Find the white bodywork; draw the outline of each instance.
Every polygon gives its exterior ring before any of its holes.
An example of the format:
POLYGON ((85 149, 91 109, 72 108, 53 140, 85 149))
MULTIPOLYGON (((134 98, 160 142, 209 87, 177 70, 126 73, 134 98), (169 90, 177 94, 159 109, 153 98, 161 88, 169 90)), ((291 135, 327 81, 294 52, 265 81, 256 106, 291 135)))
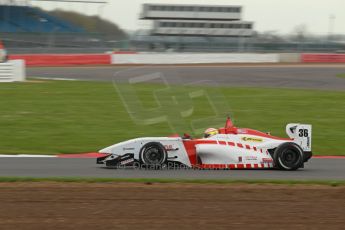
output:
POLYGON ((303 151, 311 151, 311 145, 312 139, 311 141, 312 131, 312 127, 311 125, 301 124, 288 124, 286 127, 286 132, 289 137, 295 140, 293 141, 301 147, 303 151))
POLYGON ((288 124, 286 128, 287 134, 291 139, 278 138, 269 135, 251 134, 244 129, 238 129, 237 134, 218 134, 206 139, 199 139, 185 140, 180 137, 147 137, 134 139, 119 143, 100 150, 100 153, 111 154, 104 161, 110 160, 128 153, 134 154, 134 159, 140 160, 140 151, 145 144, 152 142, 158 142, 162 144, 167 151, 169 161, 181 163, 189 167, 194 166, 199 160, 198 164, 207 165, 234 164, 236 169, 238 164, 254 166, 258 168, 270 168, 274 167, 273 163, 273 159, 269 151, 275 149, 280 145, 287 142, 293 142, 299 145, 303 151, 311 151, 311 125, 299 124, 288 124), (196 148, 194 152, 187 148, 188 145, 196 148))
MULTIPOLYGON (((158 142, 162 144, 166 149, 175 150, 169 152, 168 158, 173 158, 177 157, 175 160, 185 164, 191 168, 191 165, 189 160, 188 155, 184 147, 183 142, 181 137, 176 137, 172 138, 168 137, 146 137, 144 138, 138 138, 119 143, 106 148, 99 151, 101 153, 112 154, 113 158, 122 155, 129 153, 134 153, 134 158, 139 160, 139 154, 142 147, 146 144, 150 142, 158 142)), ((112 156, 109 156, 110 160, 112 156)))

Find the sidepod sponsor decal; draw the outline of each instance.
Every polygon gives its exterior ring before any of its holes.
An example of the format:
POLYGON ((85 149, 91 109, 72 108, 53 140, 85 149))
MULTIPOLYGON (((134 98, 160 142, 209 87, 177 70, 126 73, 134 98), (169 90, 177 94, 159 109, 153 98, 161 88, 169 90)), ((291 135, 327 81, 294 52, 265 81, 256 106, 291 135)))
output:
POLYGON ((250 137, 242 137, 241 139, 244 141, 258 142, 262 142, 264 140, 260 138, 250 137))

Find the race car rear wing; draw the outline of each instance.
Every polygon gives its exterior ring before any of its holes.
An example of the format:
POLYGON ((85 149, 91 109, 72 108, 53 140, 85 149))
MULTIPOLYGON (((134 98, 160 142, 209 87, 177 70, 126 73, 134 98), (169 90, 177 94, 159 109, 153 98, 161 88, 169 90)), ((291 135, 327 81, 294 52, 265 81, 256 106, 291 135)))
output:
POLYGON ((307 124, 303 124, 293 123, 292 124, 288 124, 286 127, 286 132, 289 137, 293 139, 295 143, 299 145, 305 152, 311 152, 312 136, 312 125, 307 124))

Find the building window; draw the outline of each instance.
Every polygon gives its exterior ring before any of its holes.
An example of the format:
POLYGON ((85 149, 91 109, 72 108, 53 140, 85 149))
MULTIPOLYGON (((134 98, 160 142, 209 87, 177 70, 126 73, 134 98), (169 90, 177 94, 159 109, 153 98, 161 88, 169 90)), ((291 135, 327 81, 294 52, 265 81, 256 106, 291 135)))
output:
POLYGON ((237 29, 241 28, 241 25, 239 24, 234 24, 234 28, 237 29))
POLYGON ((235 11, 233 12, 240 13, 241 12, 241 8, 237 7, 239 8, 234 8, 235 11))
POLYGON ((172 22, 167 22, 167 27, 176 27, 176 23, 172 22))
POLYGON ((189 6, 187 8, 186 6, 186 11, 194 11, 193 8, 194 7, 189 6))

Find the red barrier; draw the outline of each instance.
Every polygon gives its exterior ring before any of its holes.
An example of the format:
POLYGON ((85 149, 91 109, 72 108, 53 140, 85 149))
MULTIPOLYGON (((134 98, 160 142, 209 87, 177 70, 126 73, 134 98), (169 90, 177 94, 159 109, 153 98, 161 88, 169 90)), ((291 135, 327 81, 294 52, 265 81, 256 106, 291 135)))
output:
POLYGON ((21 59, 25 60, 27 66, 62 66, 85 65, 111 65, 111 55, 107 54, 26 54, 24 55, 10 55, 9 58, 10 60, 17 59, 21 59))
POLYGON ((345 54, 302 54, 301 59, 302 63, 345 63, 345 54))

